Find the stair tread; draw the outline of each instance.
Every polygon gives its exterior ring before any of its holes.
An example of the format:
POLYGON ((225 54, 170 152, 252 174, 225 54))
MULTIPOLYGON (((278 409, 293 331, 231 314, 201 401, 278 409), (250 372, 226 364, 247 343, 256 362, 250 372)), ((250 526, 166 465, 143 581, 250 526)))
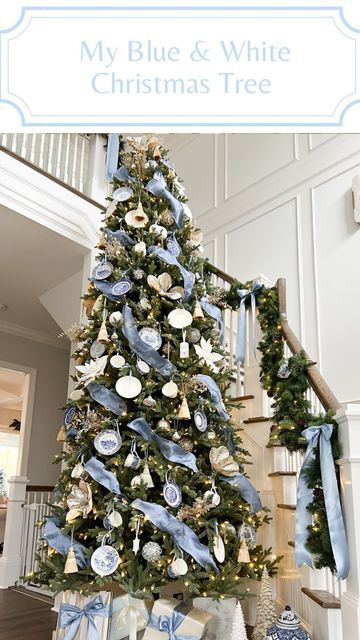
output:
POLYGON ((295 476, 298 474, 294 471, 276 471, 271 473, 270 474, 269 472, 268 477, 280 477, 284 476, 285 477, 290 476, 288 477, 295 476))
POLYGON ((278 503, 277 506, 278 508, 283 509, 292 510, 296 510, 296 505, 286 504, 282 503, 278 503))
POLYGON ((295 542, 293 541, 288 541, 288 546, 295 548, 295 542))
POLYGON ((254 399, 255 397, 254 395, 250 394, 249 395, 245 395, 233 397, 230 396, 229 398, 231 401, 232 402, 239 402, 247 400, 254 399))
POLYGON ((248 424, 260 422, 267 422, 272 420, 272 418, 270 417, 260 416, 258 417, 252 417, 247 419, 243 421, 246 424, 248 424))
POLYGON ((301 591, 311 599, 318 604, 323 608, 328 609, 340 609, 341 607, 340 599, 335 596, 329 592, 325 590, 317 590, 311 589, 307 587, 302 587, 301 591))

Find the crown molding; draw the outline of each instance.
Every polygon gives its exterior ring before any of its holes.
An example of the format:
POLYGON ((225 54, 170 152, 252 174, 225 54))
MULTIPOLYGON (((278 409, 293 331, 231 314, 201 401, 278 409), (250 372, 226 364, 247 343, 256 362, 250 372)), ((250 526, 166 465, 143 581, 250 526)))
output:
POLYGON ((69 341, 67 340, 57 338, 42 332, 4 321, 0 321, 0 332, 6 333, 37 342, 65 351, 69 351, 69 341))

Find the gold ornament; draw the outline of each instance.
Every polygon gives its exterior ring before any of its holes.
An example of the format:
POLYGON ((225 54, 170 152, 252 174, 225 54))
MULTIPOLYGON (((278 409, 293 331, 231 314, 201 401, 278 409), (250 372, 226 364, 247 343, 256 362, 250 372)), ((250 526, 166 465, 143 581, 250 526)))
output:
POLYGON ((248 548, 244 539, 241 543, 238 555, 238 562, 241 563, 250 563, 250 558, 248 548))
POLYGON ((181 419, 187 420, 191 418, 191 417, 186 397, 184 395, 184 397, 181 404, 179 409, 178 418, 181 419))
POLYGON ((66 574, 75 573, 79 571, 74 550, 72 546, 70 546, 65 565, 64 572, 66 574))
POLYGON ((182 436, 179 441, 178 443, 181 447, 183 449, 188 452, 192 452, 194 448, 194 444, 191 438, 187 436, 182 436))
POLYGON ((109 342, 109 337, 107 329, 105 320, 103 320, 98 334, 97 340, 100 342, 105 342, 105 343, 109 342))
POLYGON ((197 518, 203 516, 211 510, 212 506, 206 502, 203 498, 199 497, 195 499, 193 506, 185 505, 180 508, 177 513, 177 518, 181 521, 188 520, 192 520, 197 521, 197 518))
POLYGON ((159 220, 163 225, 167 226, 171 226, 174 222, 174 219, 172 214, 170 210, 166 209, 160 214, 159 219, 159 220))
POLYGON ((66 517, 66 521, 70 521, 80 516, 84 518, 92 511, 92 492, 89 484, 81 480, 80 479, 79 485, 73 485, 70 493, 67 498, 67 507, 70 509, 66 517))
POLYGON ((166 431, 170 430, 170 422, 164 418, 161 418, 157 423, 157 427, 158 427, 166 431))
POLYGON ((63 425, 62 425, 58 433, 57 437, 57 441, 60 442, 66 442, 67 440, 67 431, 65 426, 63 425))
POLYGON ((195 320, 199 320, 204 318, 204 315, 200 304, 198 300, 196 300, 195 307, 193 313, 193 319, 195 320))
POLYGON ((223 475, 230 477, 234 475, 239 472, 239 466, 230 453, 226 446, 221 446, 217 448, 211 448, 209 456, 211 465, 214 470, 223 475))

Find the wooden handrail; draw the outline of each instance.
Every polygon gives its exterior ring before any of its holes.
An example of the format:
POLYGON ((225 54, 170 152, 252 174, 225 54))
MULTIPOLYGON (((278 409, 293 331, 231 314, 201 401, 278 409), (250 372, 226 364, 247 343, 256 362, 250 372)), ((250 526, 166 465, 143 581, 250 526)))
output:
MULTIPOLYGON (((308 355, 293 331, 289 325, 287 318, 286 293, 286 280, 283 278, 279 278, 276 284, 276 288, 278 293, 279 309, 281 328, 284 338, 292 353, 296 355, 303 353, 310 363, 312 360, 308 355)), ((327 410, 337 411, 341 406, 339 402, 317 368, 315 364, 310 364, 305 371, 310 385, 323 406, 327 410)), ((235 283, 235 279, 213 265, 207 264, 207 269, 231 285, 235 283)))
POLYGON ((51 492, 54 490, 54 486, 46 485, 27 485, 26 488, 26 492, 42 492, 46 493, 47 492, 51 492))

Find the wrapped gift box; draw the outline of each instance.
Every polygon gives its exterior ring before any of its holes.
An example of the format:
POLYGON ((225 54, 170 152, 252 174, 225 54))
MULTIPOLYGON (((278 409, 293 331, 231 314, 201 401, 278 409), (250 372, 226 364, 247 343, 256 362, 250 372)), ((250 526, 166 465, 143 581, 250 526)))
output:
POLYGON ((182 640, 186 640, 187 638, 203 640, 206 634, 208 625, 211 615, 203 610, 197 609, 175 600, 161 598, 155 602, 150 617, 148 625, 143 636, 143 640, 168 640, 170 637, 176 640, 177 636, 181 636, 182 640))
POLYGON ((112 607, 112 615, 110 629, 109 640, 121 640, 127 637, 135 638, 139 639, 140 636, 135 634, 146 628, 148 621, 153 601, 135 598, 123 592, 123 594, 114 597, 112 607))
POLYGON ((232 623, 236 606, 236 598, 227 598, 217 601, 209 597, 198 597, 193 600, 194 607, 201 609, 211 614, 211 619, 208 625, 207 640, 216 640, 230 638, 232 623))
POLYGON ((62 596, 55 635, 55 640, 62 640, 66 637, 70 640, 89 640, 89 626, 95 625, 99 640, 108 640, 112 607, 112 593, 105 591, 96 592, 89 596, 84 596, 77 592, 65 591, 62 596))

